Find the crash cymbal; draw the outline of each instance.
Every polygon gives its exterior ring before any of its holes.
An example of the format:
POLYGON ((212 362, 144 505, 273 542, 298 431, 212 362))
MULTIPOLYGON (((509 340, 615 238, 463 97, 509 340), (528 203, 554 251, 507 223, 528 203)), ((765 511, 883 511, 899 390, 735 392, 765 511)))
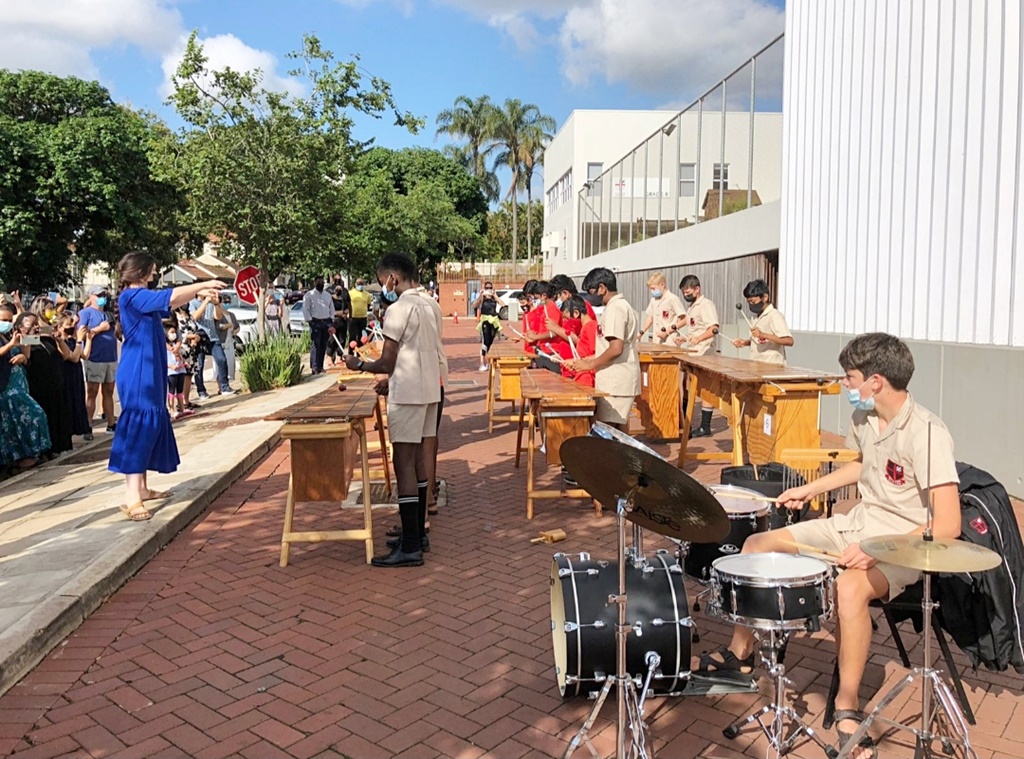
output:
POLYGON ((625 516, 629 521, 664 536, 692 542, 715 542, 725 538, 730 530, 730 522, 723 508, 706 488, 690 476, 658 457, 635 447, 604 438, 584 436, 569 439, 562 444, 560 451, 562 463, 571 476, 593 497, 607 506, 615 504, 618 498, 632 495, 634 505, 625 516))
POLYGON ((999 554, 982 546, 956 539, 946 539, 934 538, 929 541, 919 534, 898 534, 870 538, 861 541, 860 546, 865 553, 881 562, 928 572, 947 572, 952 573, 985 571, 999 566, 1002 560, 999 554))

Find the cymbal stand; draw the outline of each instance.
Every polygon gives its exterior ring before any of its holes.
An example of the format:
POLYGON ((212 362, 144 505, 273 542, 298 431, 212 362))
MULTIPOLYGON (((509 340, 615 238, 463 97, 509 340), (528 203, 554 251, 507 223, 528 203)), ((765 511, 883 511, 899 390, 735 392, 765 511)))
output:
POLYGON ((933 756, 933 743, 939 740, 944 755, 953 757, 956 747, 960 748, 964 759, 977 759, 978 755, 971 745, 968 736, 968 725, 958 702, 942 677, 942 671, 931 666, 932 617, 939 604, 932 600, 932 572, 923 572, 923 614, 924 666, 915 668, 891 689, 878 703, 840 751, 838 759, 846 759, 852 754, 872 723, 879 722, 889 727, 914 733, 915 739, 915 759, 927 759, 933 756), (922 683, 922 711, 920 728, 879 716, 903 691, 918 680, 922 683))
POLYGON ((760 643, 759 655, 769 677, 773 681, 775 688, 772 702, 724 729, 723 733, 726 738, 736 738, 742 728, 756 721, 778 756, 785 756, 793 747, 803 733, 821 748, 830 759, 837 755, 836 750, 825 742, 817 732, 803 721, 794 708, 787 703, 786 688, 793 683, 786 675, 785 665, 780 661, 780 652, 788 642, 789 631, 771 629, 764 632, 754 631, 760 643), (772 714, 771 721, 766 723, 764 716, 772 714), (788 725, 794 726, 787 736, 788 725))
POLYGON ((562 759, 568 759, 581 744, 585 744, 595 759, 601 759, 590 739, 589 732, 596 720, 613 686, 617 686, 616 759, 654 759, 653 745, 648 746, 647 726, 644 721, 643 708, 647 685, 660 662, 657 656, 647 656, 648 671, 642 696, 637 691, 637 684, 627 671, 627 641, 630 631, 642 636, 642 628, 628 625, 626 613, 626 514, 632 505, 633 491, 627 497, 618 499, 616 507, 617 520, 618 594, 608 596, 608 602, 619 605, 615 632, 616 644, 616 676, 606 678, 592 710, 562 756, 562 759))

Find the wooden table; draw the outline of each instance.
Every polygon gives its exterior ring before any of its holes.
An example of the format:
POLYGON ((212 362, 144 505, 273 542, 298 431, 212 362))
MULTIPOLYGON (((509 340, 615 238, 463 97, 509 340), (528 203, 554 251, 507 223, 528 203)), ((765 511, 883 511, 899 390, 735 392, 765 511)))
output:
MULTIPOLYGON (((692 457, 698 460, 728 461, 737 466, 745 463, 746 456, 752 464, 763 464, 777 459, 783 450, 793 448, 820 448, 819 408, 820 396, 839 394, 841 375, 817 371, 712 355, 685 355, 680 359, 688 373, 688 394, 683 432, 691 428, 695 399, 699 396, 705 407, 719 410, 727 418, 733 433, 733 452, 701 452, 692 457)), ((686 454, 687 437, 684 433, 678 464, 682 468, 686 454)))
POLYGON ((646 437, 657 440, 683 439, 681 383, 682 379, 681 359, 693 351, 672 345, 653 343, 641 343, 638 347, 641 376, 641 392, 637 404, 646 437))
MULTIPOLYGON (((580 489, 565 489, 564 484, 557 490, 534 490, 534 482, 536 447, 534 434, 538 426, 543 425, 545 453, 547 464, 561 466, 560 445, 569 438, 588 435, 592 424, 595 408, 595 398, 608 394, 580 384, 544 369, 522 369, 519 374, 523 403, 520 409, 515 464, 519 468, 524 422, 527 426, 527 519, 533 519, 534 501, 538 499, 575 498, 591 498, 587 491, 580 489)), ((600 506, 595 503, 595 508, 600 515, 600 506)))
POLYGON ((521 344, 509 341, 495 341, 487 353, 488 367, 488 385, 487 398, 488 432, 493 432, 494 422, 503 422, 514 423, 521 417, 516 414, 516 405, 522 397, 520 383, 520 370, 530 365, 534 358, 522 349, 521 344), (512 415, 496 415, 497 402, 512 402, 512 415), (495 391, 496 379, 498 388, 496 396, 495 391))
POLYGON ((390 494, 386 443, 378 398, 370 382, 356 381, 341 392, 334 386, 324 392, 268 416, 267 420, 284 422, 280 436, 290 442, 291 469, 282 536, 280 566, 287 567, 291 543, 354 540, 364 541, 367 564, 373 556, 371 489, 366 420, 374 417, 377 421, 386 477, 390 494), (363 493, 363 529, 348 530, 296 532, 292 530, 295 502, 335 501, 340 504, 347 499, 355 464, 355 451, 357 444, 360 450, 363 493))

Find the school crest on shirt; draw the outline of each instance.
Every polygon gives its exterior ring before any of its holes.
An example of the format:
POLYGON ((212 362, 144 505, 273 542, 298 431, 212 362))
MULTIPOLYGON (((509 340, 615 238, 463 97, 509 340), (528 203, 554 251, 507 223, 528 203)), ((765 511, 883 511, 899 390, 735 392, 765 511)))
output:
POLYGON ((904 467, 890 459, 886 461, 885 470, 885 478, 891 483, 897 485, 904 485, 906 482, 904 467))
POLYGON ((695 326, 695 318, 691 317, 689 321, 691 326, 695 326))
POLYGON ((662 318, 666 320, 670 318, 670 312, 667 310, 663 310, 662 313, 662 318))
POLYGON ((979 516, 970 521, 970 525, 978 535, 987 535, 989 531, 989 528, 986 521, 983 517, 979 516))
POLYGON ((596 333, 598 337, 604 337, 603 329, 602 325, 598 324, 596 333))

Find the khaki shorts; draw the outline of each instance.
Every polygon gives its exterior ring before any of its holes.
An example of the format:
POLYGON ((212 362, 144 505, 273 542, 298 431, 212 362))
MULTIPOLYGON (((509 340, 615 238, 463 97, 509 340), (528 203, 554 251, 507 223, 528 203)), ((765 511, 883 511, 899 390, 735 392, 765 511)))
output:
POLYGON ((420 443, 424 438, 435 437, 437 433, 438 403, 424 404, 395 404, 388 402, 388 434, 392 443, 420 443))
POLYGON ((597 420, 603 422, 611 424, 626 424, 629 420, 634 400, 634 396, 607 396, 595 398, 595 415, 597 420))
MULTIPOLYGON (((840 516, 826 519, 813 519, 789 525, 785 527, 793 537, 794 541, 832 552, 840 553, 850 545, 871 537, 898 532, 891 529, 873 530, 866 529, 857 521, 840 516)), ((888 600, 894 599, 908 587, 921 579, 921 571, 879 562, 876 567, 885 577, 889 585, 888 600)), ((799 551, 813 557, 812 551, 799 551)))
POLYGON ((114 383, 115 381, 118 362, 94 362, 85 360, 85 376, 86 382, 99 384, 114 383))

